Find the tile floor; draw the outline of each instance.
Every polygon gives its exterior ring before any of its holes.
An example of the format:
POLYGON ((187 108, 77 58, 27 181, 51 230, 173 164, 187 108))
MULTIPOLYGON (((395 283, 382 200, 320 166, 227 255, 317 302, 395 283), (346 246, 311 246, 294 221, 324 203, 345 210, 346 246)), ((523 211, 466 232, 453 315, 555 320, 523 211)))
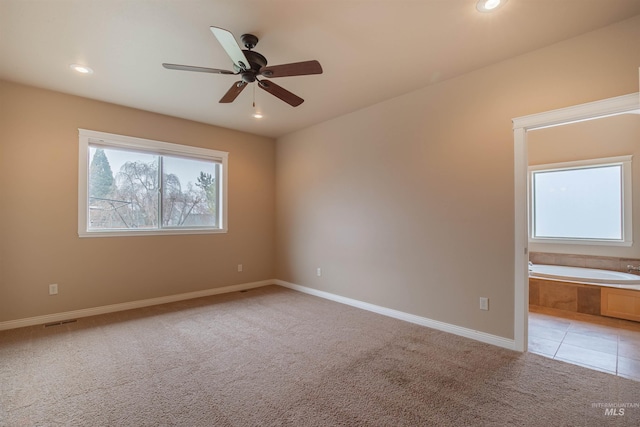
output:
POLYGON ((531 306, 529 314, 529 351, 551 358, 640 381, 640 323, 617 319, 582 314, 531 306))

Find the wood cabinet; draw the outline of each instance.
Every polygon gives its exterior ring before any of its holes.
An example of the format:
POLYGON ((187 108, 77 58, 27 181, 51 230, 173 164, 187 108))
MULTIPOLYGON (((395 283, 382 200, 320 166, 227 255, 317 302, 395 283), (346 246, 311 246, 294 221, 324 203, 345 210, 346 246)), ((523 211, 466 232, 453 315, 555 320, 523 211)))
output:
POLYGON ((606 316, 613 317, 636 321, 640 321, 640 291, 622 289, 618 288, 611 288, 603 287, 601 291, 601 315, 606 316))

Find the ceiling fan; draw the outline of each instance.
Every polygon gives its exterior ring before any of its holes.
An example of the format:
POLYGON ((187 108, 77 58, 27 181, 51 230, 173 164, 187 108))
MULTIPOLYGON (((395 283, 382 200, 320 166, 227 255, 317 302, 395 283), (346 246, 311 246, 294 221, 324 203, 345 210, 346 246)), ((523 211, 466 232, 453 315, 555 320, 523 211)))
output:
POLYGON ((267 66, 267 59, 259 53, 252 50, 258 42, 258 38, 251 34, 242 34, 241 41, 247 49, 241 50, 232 33, 227 30, 212 26, 210 29, 232 61, 234 71, 203 67, 163 63, 163 67, 168 69, 230 75, 240 75, 241 80, 234 83, 224 96, 220 99, 220 103, 232 103, 236 98, 249 83, 257 82, 259 87, 292 106, 296 107, 305 101, 301 98, 271 81, 261 80, 257 77, 273 78, 317 74, 322 74, 323 70, 319 62, 315 60, 271 66, 267 66))

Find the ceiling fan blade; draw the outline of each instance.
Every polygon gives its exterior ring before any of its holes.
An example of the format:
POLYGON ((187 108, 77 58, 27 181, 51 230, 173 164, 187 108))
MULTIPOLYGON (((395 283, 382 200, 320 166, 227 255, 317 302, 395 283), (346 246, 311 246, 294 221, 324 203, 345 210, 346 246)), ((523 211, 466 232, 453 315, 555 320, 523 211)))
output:
POLYGON ((294 107, 298 106, 304 102, 304 100, 296 95, 270 81, 259 81, 258 83, 259 87, 275 96, 285 102, 294 107))
POLYGON ((204 67, 191 66, 176 64, 163 63, 162 66, 167 69, 179 70, 186 71, 191 71, 208 73, 219 74, 226 74, 230 75, 237 74, 231 71, 204 67))
POLYGON ((323 70, 320 64, 316 59, 311 61, 307 61, 287 64, 265 67, 260 70, 261 75, 265 77, 271 78, 292 76, 296 76, 318 74, 322 74, 323 70))
POLYGON ((220 99, 219 103, 232 103, 248 84, 243 81, 239 81, 234 83, 224 96, 220 99))
POLYGON ((238 70, 246 70, 251 68, 250 64, 239 46, 232 33, 227 30, 212 26, 211 25, 210 29, 232 61, 238 70))

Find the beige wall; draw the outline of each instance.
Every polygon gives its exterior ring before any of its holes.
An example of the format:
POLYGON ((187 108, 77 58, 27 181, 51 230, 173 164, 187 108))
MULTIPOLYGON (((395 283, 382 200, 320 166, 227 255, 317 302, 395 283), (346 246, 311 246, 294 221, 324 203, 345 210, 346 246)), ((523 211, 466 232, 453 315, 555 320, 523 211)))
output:
POLYGON ((274 278, 274 226, 275 140, 100 102, 0 81, 0 321, 23 318, 269 279, 274 278), (229 230, 227 234, 209 235, 79 238, 77 233, 78 167, 78 128, 88 129, 221 150, 229 152, 229 230), (59 296, 48 296, 49 283, 59 283, 59 296), (244 264, 244 273, 237 273, 238 263, 244 264))
POLYGON ((283 137, 277 141, 277 277, 290 282, 508 338, 513 338, 514 294, 514 172, 512 118, 638 91, 640 16, 627 21, 381 103, 283 137), (490 297, 490 312, 478 310, 480 296, 490 297), (316 277, 316 267, 322 267, 322 277, 316 277))
POLYGON ((640 168, 637 164, 640 160, 640 114, 626 114, 528 132, 528 156, 530 165, 535 165, 629 155, 633 155, 632 170, 633 207, 634 243, 631 247, 552 244, 530 243, 528 248, 533 252, 545 252, 619 257, 640 258, 640 168))
POLYGON ((278 277, 283 280, 504 337, 513 338, 513 189, 513 144, 511 118, 638 91, 640 22, 637 18, 404 95, 281 138, 276 144, 270 139, 76 97, 0 81, 0 321, 181 293, 278 277), (77 127, 229 151, 229 233, 224 235, 77 238, 77 127), (479 296, 491 298, 490 312, 478 311, 479 296), (47 296, 48 283, 60 284, 59 296, 47 296), (244 263, 245 273, 237 273, 236 264, 244 263), (322 268, 322 277, 315 276, 317 266, 322 268))

